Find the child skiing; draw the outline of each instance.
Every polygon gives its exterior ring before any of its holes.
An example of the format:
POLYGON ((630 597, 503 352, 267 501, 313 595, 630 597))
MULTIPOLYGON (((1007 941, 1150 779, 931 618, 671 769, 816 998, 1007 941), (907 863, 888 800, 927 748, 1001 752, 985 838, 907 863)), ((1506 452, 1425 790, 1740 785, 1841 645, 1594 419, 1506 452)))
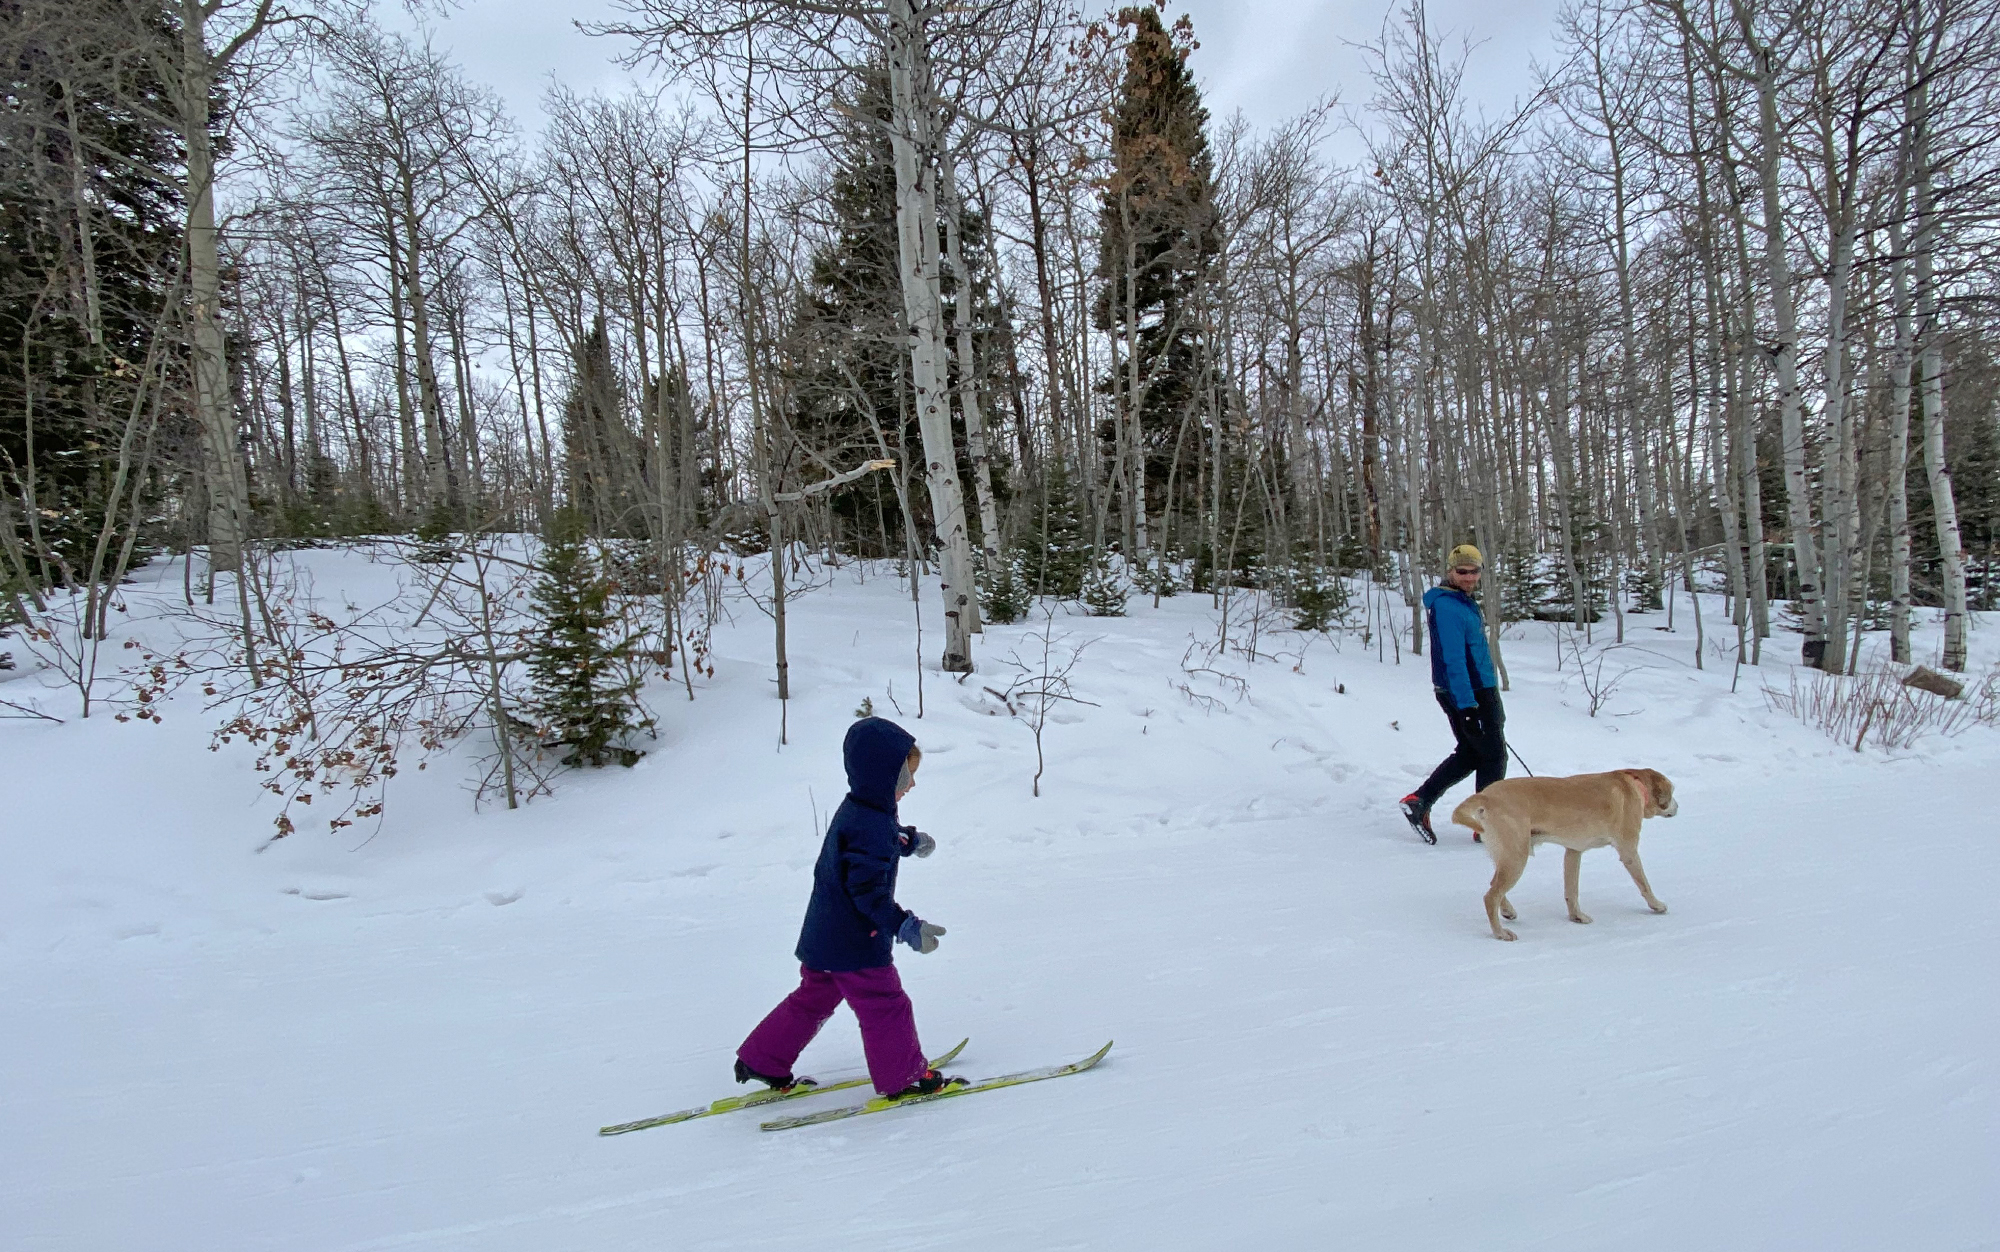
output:
POLYGON ((946 929, 923 921, 894 901, 898 862, 904 856, 928 857, 936 845, 929 835, 897 824, 897 803, 912 787, 922 755, 910 733, 889 720, 869 716, 854 723, 842 746, 849 791, 833 817, 814 871, 814 885, 796 952, 801 964, 801 984, 762 1020, 738 1049, 734 1075, 739 1083, 757 1080, 781 1091, 812 1082, 792 1075, 795 1060, 844 999, 858 1018, 870 1078, 877 1092, 890 1097, 925 1095, 965 1082, 930 1068, 918 1040, 912 1008, 891 958, 895 939, 924 954, 934 951, 946 929))

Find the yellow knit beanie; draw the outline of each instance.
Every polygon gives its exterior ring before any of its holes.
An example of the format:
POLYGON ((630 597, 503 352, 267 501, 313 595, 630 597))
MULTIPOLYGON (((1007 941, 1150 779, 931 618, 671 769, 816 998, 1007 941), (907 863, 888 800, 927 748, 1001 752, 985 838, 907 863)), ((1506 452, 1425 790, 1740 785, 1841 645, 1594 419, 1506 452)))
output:
POLYGON ((1446 563, 1448 570, 1466 566, 1483 568, 1483 556, 1476 546, 1469 544, 1462 544, 1451 550, 1446 563))

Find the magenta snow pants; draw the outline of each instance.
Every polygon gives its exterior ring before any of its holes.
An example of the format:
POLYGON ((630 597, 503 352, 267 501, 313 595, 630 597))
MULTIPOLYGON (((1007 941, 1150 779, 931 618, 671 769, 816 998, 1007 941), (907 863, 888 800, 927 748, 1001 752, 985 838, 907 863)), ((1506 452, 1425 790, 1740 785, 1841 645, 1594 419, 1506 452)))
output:
POLYGON ((746 1066, 764 1075, 792 1075, 795 1061, 844 999, 858 1018, 870 1078, 879 1094, 894 1094, 921 1078, 929 1068, 916 1033, 912 1006, 893 964, 855 971, 827 972, 801 966, 801 984, 761 1021, 739 1048, 737 1056, 746 1066))

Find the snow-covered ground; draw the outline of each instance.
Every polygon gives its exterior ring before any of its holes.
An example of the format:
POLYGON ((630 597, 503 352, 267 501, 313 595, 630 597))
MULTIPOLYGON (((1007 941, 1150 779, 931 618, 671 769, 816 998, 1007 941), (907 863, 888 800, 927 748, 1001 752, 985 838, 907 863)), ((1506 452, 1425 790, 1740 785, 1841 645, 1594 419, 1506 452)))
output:
MULTIPOLYGON (((272 819, 243 750, 210 753, 198 704, 177 697, 163 723, 0 721, 0 1248, 85 1250, 851 1248, 1968 1249, 2000 1246, 2000 840, 1989 812, 2000 732, 1978 729, 1895 760, 1853 752, 1767 707, 1759 686, 1783 670, 1694 669, 1689 615, 1636 617, 1605 670, 1625 677, 1597 717, 1541 624, 1510 630, 1509 738, 1537 773, 1651 765, 1676 781, 1682 815, 1648 823, 1642 851, 1669 914, 1650 915, 1609 851, 1584 859, 1585 927, 1564 920, 1558 855, 1539 856, 1514 894, 1521 942, 1495 943, 1479 905, 1491 863, 1460 829, 1420 845, 1392 806, 1449 748, 1424 661, 1284 634, 1261 640, 1280 660, 1216 659, 1246 687, 1189 671, 1188 645, 1216 631, 1208 598, 1186 595, 1121 619, 1057 618, 1055 632, 1087 647, 1048 738, 1042 798, 1030 797, 1034 741, 982 688, 1004 686, 1006 653, 1039 654, 1034 624, 989 628, 970 682, 929 672, 919 721, 909 600, 892 576, 847 569, 793 609, 791 745, 779 749, 766 620, 744 608, 697 700, 655 689, 663 732, 640 766, 576 777, 519 812, 473 812, 458 762, 397 778, 380 831, 310 824, 258 855, 272 819), (898 955, 929 1048, 972 1039, 955 1070, 978 1077, 1079 1057, 1115 1038, 1109 1061, 1085 1076, 774 1135, 745 1113, 606 1139, 595 1128, 727 1095, 733 1047, 796 977, 791 953, 824 820, 842 793, 838 743, 863 698, 915 731, 927 761, 903 812, 940 842, 902 872, 901 900, 950 931, 934 956, 898 955)), ((860 1071, 858 1035, 844 1010, 801 1065, 822 1078, 860 1071)), ((385 575, 350 555, 304 553, 325 596, 385 575)), ((1993 624, 1979 623, 1975 670, 1997 661, 1993 624)), ((178 567, 141 575, 177 592, 178 567)))

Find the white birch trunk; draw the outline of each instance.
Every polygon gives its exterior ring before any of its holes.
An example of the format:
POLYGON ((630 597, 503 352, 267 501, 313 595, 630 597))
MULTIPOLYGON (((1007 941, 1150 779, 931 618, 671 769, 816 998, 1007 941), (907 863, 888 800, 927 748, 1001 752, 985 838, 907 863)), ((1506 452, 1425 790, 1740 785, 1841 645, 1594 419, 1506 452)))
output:
POLYGON ((204 454, 204 475, 209 494, 208 527, 210 569, 238 569, 249 515, 247 477, 239 445, 225 353, 226 336, 221 318, 220 265, 214 200, 215 156, 210 131, 210 102, 218 70, 205 45, 205 12, 200 0, 181 0, 181 57, 173 80, 188 169, 187 243, 193 395, 204 454))
POLYGON ((451 500, 443 406, 436 371, 428 294, 425 288, 421 263, 421 244, 418 236, 414 187, 404 183, 404 283, 411 320, 411 345, 418 390, 418 406, 423 442, 425 493, 430 504, 451 500))
POLYGON ((1600 65, 1598 85, 1601 119, 1606 131, 1612 168, 1613 212, 1613 257, 1619 305, 1621 342, 1620 381, 1620 405, 1624 415, 1636 480, 1635 491, 1640 519, 1640 534, 1649 585, 1667 595, 1655 498, 1655 485, 1639 390, 1639 340, 1630 265, 1628 195, 1624 155, 1619 123, 1613 118, 1613 106, 1605 89, 1600 65))
MULTIPOLYGON (((959 368, 959 394, 982 529, 982 547, 989 570, 997 570, 1001 559, 999 525, 993 488, 989 446, 979 395, 972 323, 974 314, 971 275, 964 258, 962 235, 963 205, 957 193, 953 158, 949 152, 939 152, 939 177, 948 216, 947 258, 956 280, 955 303, 956 354, 959 368)), ((979 630, 976 599, 973 629, 979 630)))
POLYGON ((939 543, 946 636, 941 666, 948 672, 972 672, 971 627, 975 607, 971 549, 955 455, 945 383, 942 301, 940 285, 937 198, 932 169, 935 156, 935 116, 929 89, 928 50, 911 0, 888 0, 888 54, 892 107, 891 135, 898 194, 899 269, 910 338, 914 397, 926 462, 926 478, 939 543))
POLYGON ((1912 539, 1908 511, 1909 440, 1914 343, 1908 270, 1899 208, 1889 227, 1892 264, 1894 343, 1892 351, 1887 463, 1889 502, 1891 602, 1891 660, 1908 664, 1912 659, 1910 633, 1912 539))
POLYGON ((1692 63, 1688 64, 1685 76, 1691 149, 1696 150, 1695 167, 1701 236, 1703 291, 1707 325, 1707 385, 1702 390, 1708 437, 1708 451, 1716 508, 1721 518, 1732 601, 1731 618, 1737 633, 1737 664, 1747 661, 1746 635, 1750 628, 1749 592, 1739 504, 1735 490, 1733 464, 1725 451, 1724 427, 1728 404, 1724 394, 1726 383, 1720 342, 1723 335, 1723 304, 1715 255, 1717 242, 1711 228, 1714 220, 1706 160, 1700 155, 1692 63))
POLYGON ((1802 658, 1809 666, 1820 667, 1826 648, 1819 565, 1808 485, 1801 391, 1797 371, 1798 330, 1786 246, 1785 220, 1779 185, 1782 138, 1779 131, 1776 52, 1757 41, 1748 12, 1739 9, 1739 24, 1754 59, 1759 121, 1759 178, 1761 185, 1765 260, 1775 323, 1775 338, 1768 352, 1776 372, 1783 447, 1783 463, 1798 579, 1798 604, 1803 630, 1802 658))
POLYGON ((1856 232, 1851 220, 1835 223, 1828 278, 1827 329, 1823 360, 1824 385, 1822 419, 1832 438, 1822 470, 1825 524, 1824 580, 1826 624, 1824 668, 1833 673, 1845 672, 1847 584, 1853 569, 1852 551, 1859 538, 1858 477, 1858 450, 1853 409, 1847 402, 1845 330, 1848 290, 1856 232))
POLYGON ((1941 563, 1944 633, 1941 663, 1947 669, 1963 671, 1967 661, 1967 599, 1965 555, 1945 449, 1941 351, 1937 286, 1934 273, 1937 225, 1929 147, 1928 84, 1920 75, 1909 91, 1911 150, 1915 196, 1915 231, 1913 246, 1919 375, 1925 469, 1931 496, 1941 563))

